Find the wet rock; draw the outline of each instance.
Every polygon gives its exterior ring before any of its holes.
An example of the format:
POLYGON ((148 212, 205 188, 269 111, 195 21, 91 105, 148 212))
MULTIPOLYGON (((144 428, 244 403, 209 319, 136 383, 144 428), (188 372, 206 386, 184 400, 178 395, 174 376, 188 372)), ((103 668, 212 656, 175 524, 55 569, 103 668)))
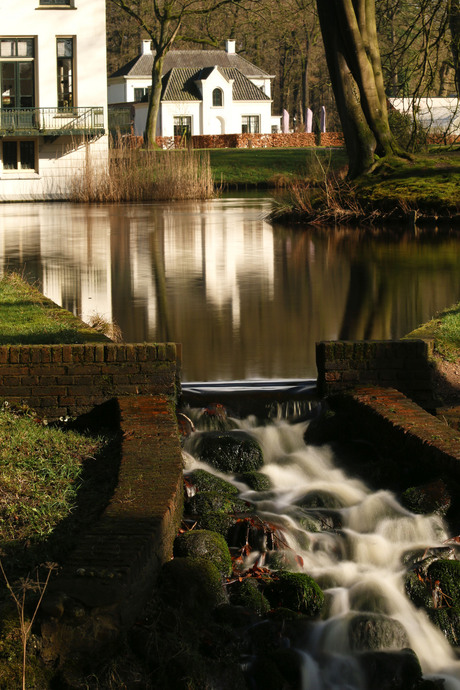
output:
POLYGON ((196 616, 198 620, 209 615, 213 609, 227 601, 227 595, 222 583, 222 577, 217 567, 206 558, 177 557, 163 565, 160 578, 159 588, 162 599, 169 604, 184 611, 188 615, 196 616))
POLYGON ((307 524, 311 524, 312 521, 316 528, 309 531, 315 531, 319 532, 324 531, 341 530, 343 523, 342 514, 338 511, 327 509, 302 509, 304 514, 304 518, 299 517, 299 523, 302 528, 307 529, 307 524))
POLYGON ((348 633, 350 648, 355 651, 394 649, 401 649, 408 646, 409 642, 404 626, 398 621, 383 614, 365 612, 367 613, 357 614, 350 618, 348 625, 348 633))
POLYGON ((195 516, 195 522, 194 523, 196 528, 216 532, 220 534, 227 540, 230 532, 234 526, 238 521, 239 518, 234 515, 221 512, 215 512, 211 511, 199 516, 195 516))
POLYGON ((365 676, 366 682, 366 687, 382 690, 419 690, 422 679, 422 672, 419 660, 413 650, 409 649, 404 649, 400 651, 391 651, 365 652, 359 655, 358 659, 365 676))
POLYGON ((253 659, 248 665, 246 669, 245 675, 247 679, 248 687, 254 690, 283 690, 288 687, 275 662, 269 656, 261 656, 253 659))
POLYGON ((433 482, 419 486, 411 487, 405 490, 401 497, 401 502, 403 506, 415 513, 422 514, 429 514, 434 513, 443 516, 445 516, 451 505, 452 499, 449 491, 443 480, 438 480, 433 482))
POLYGON ((237 488, 231 483, 205 470, 198 469, 186 474, 185 477, 187 484, 195 488, 195 493, 199 491, 213 491, 232 496, 237 496, 239 492, 237 488))
POLYGON ((263 465, 263 456, 262 451, 257 441, 248 434, 242 431, 212 432, 201 433, 197 439, 198 446, 197 452, 201 460, 224 472, 235 474, 257 470, 263 465))
POLYGON ((266 475, 260 472, 254 471, 249 471, 236 476, 235 479, 248 485, 250 489, 260 492, 269 490, 272 488, 272 484, 270 478, 266 475))
POLYGON ((342 508, 343 506, 338 496, 327 491, 321 490, 311 490, 295 501, 295 504, 305 509, 319 508, 336 509, 342 508))
POLYGON ((273 608, 281 606, 307 615, 313 617, 319 614, 324 602, 324 595, 321 589, 314 579, 308 575, 303 573, 296 573, 284 571, 279 571, 273 574, 276 576, 266 585, 264 593, 273 608))
POLYGON ((198 493, 187 501, 187 512, 191 514, 201 516, 210 512, 227 514, 234 513, 247 513, 252 511, 252 508, 244 501, 236 497, 231 496, 215 491, 203 491, 198 493))
POLYGON ((234 582, 228 589, 231 603, 247 608, 260 614, 264 614, 270 610, 270 604, 268 600, 264 595, 260 589, 257 580, 253 576, 239 581, 234 582))
POLYGON ((175 557, 205 557, 213 563, 224 577, 229 577, 232 572, 232 564, 230 552, 224 537, 219 533, 206 530, 190 530, 180 535, 174 540, 173 553, 175 557))

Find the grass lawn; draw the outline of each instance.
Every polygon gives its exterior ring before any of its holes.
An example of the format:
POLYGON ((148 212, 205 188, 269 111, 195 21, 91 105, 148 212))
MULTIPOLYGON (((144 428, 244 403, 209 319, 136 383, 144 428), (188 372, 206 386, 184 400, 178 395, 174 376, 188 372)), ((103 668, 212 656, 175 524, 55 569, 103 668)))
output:
POLYGON ((374 175, 370 175, 357 181, 359 199, 368 204, 376 205, 387 209, 401 200, 413 208, 417 208, 423 211, 444 211, 458 212, 460 208, 460 150, 450 150, 439 148, 434 148, 424 154, 419 154, 414 157, 413 161, 407 162, 395 159, 389 164, 377 169, 374 175))
POLYGON ((0 281, 0 345, 11 344, 47 344, 78 343, 99 341, 104 342, 108 340, 105 336, 84 324, 70 313, 58 307, 52 302, 44 297, 37 289, 29 285, 18 275, 13 273, 5 275, 0 281))
POLYGON ((456 363, 460 362, 460 302, 442 312, 430 321, 410 333, 407 337, 414 338, 433 339, 435 352, 444 359, 451 362, 456 363))
POLYGON ((284 186, 290 181, 306 176, 321 174, 321 169, 330 170, 345 167, 347 158, 344 149, 299 148, 283 149, 209 149, 212 174, 215 183, 241 187, 257 186, 264 187, 277 187, 284 186))

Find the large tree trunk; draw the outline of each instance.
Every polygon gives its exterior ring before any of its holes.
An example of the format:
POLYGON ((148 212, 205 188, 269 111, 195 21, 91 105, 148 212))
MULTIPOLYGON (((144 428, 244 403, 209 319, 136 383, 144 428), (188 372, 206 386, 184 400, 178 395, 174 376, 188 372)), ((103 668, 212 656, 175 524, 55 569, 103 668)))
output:
POLYGON ((156 140, 157 124, 161 100, 162 84, 162 72, 164 57, 163 55, 159 56, 157 52, 154 57, 152 69, 152 85, 150 93, 145 134, 145 140, 148 147, 151 148, 155 147, 156 140))
POLYGON ((349 161, 349 176, 354 177, 371 170, 377 159, 389 155, 405 155, 395 140, 389 127, 379 48, 377 39, 374 0, 317 0, 318 12, 330 77, 343 130, 349 161))

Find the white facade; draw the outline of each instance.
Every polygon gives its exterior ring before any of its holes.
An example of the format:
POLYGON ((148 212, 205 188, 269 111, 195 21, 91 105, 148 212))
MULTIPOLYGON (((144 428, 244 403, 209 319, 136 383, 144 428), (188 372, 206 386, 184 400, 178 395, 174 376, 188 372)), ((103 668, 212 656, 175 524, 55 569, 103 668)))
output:
MULTIPOLYGON (((184 128, 191 135, 236 134, 246 132, 271 133, 279 124, 279 118, 272 117, 271 76, 235 54, 235 41, 226 41, 226 51, 170 51, 165 58, 162 97, 157 125, 157 136, 172 137, 184 128)), ((147 113, 146 97, 151 83, 151 67, 153 59, 149 41, 143 41, 139 58, 113 74, 108 81, 108 103, 114 107, 130 104, 134 109, 134 135, 142 136, 145 129, 147 113)))
POLYGON ((108 140, 107 133, 105 0, 61 0, 62 4, 56 4, 57 0, 18 0, 14 3, 0 2, 0 201, 66 198, 75 176, 83 173, 89 159, 92 165, 107 165, 108 140))
POLYGON ((415 117, 425 129, 429 130, 433 134, 442 134, 452 136, 460 136, 460 108, 459 99, 455 97, 446 97, 444 98, 388 98, 390 104, 398 111, 411 117, 415 117))

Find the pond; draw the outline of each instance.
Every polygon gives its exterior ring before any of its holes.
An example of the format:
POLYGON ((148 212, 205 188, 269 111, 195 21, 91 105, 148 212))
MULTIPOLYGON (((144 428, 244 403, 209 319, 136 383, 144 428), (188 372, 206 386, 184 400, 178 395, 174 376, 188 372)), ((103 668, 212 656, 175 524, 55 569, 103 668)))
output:
POLYGON ((327 228, 312 233, 295 226, 271 224, 265 219, 275 203, 269 196, 231 195, 209 201, 135 204, 83 205, 64 203, 0 204, 0 273, 10 269, 24 272, 48 297, 87 321, 96 314, 118 324, 126 342, 171 341, 183 343, 183 381, 204 381, 258 379, 307 379, 316 377, 315 341, 330 339, 384 339, 401 337, 460 298, 460 239, 448 236, 416 237, 410 227, 392 235, 365 236, 362 232, 339 231, 327 228))

